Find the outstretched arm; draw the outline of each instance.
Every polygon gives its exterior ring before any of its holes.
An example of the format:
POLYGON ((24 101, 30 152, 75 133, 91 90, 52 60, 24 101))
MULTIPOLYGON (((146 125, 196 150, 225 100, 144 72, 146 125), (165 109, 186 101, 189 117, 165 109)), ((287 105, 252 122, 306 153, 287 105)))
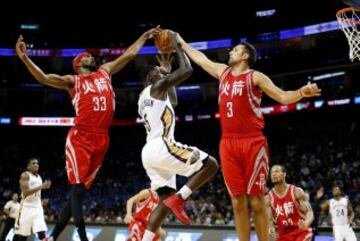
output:
POLYGON ((301 211, 305 213, 305 220, 301 220, 299 223, 299 228, 302 229, 306 229, 310 227, 314 219, 314 216, 311 205, 310 205, 308 196, 305 193, 301 188, 296 188, 295 191, 295 197, 298 202, 300 205, 300 207, 301 211))
POLYGON ((141 35, 139 39, 138 39, 120 56, 113 61, 103 64, 102 67, 107 70, 110 75, 112 75, 120 71, 130 60, 134 59, 137 54, 141 48, 142 48, 146 41, 156 35, 160 32, 160 28, 158 25, 157 27, 149 30, 141 35))
POLYGON ((124 219, 124 222, 128 224, 129 223, 132 221, 133 221, 132 210, 134 204, 136 204, 141 201, 146 199, 151 195, 149 190, 147 189, 145 189, 141 191, 140 192, 129 199, 127 200, 126 207, 126 215, 124 219))
POLYGON ((224 64, 214 62, 207 58, 207 56, 203 53, 190 46, 189 44, 184 41, 184 39, 179 36, 179 41, 182 48, 186 53, 192 61, 193 61, 203 69, 211 75, 217 79, 221 79, 220 78, 221 75, 228 66, 224 64))
POLYGON ((289 104, 294 103, 306 97, 312 97, 321 95, 321 91, 316 84, 308 84, 303 86, 297 90, 291 91, 285 91, 281 89, 274 84, 269 77, 262 73, 257 71, 255 71, 253 76, 254 80, 254 84, 262 90, 270 97, 278 102, 282 104, 289 104))
POLYGON ((157 89, 162 91, 166 91, 182 82, 191 76, 193 70, 191 66, 190 62, 188 58, 185 54, 180 48, 178 43, 177 34, 173 32, 172 37, 172 42, 173 46, 175 49, 178 59, 179 67, 177 70, 161 79, 154 84, 152 88, 157 89))
POLYGON ((17 41, 16 46, 16 52, 18 56, 32 75, 33 75, 36 80, 41 83, 52 87, 60 89, 64 89, 70 92, 73 86, 74 80, 72 76, 68 75, 64 76, 60 76, 55 74, 46 74, 27 56, 26 51, 26 46, 22 36, 20 35, 17 41))
POLYGON ((25 172, 23 172, 20 177, 19 184, 20 182, 20 188, 25 198, 28 196, 33 194, 40 190, 45 189, 49 189, 51 185, 51 183, 50 181, 46 181, 41 185, 37 187, 35 187, 31 189, 29 187, 29 175, 25 172))

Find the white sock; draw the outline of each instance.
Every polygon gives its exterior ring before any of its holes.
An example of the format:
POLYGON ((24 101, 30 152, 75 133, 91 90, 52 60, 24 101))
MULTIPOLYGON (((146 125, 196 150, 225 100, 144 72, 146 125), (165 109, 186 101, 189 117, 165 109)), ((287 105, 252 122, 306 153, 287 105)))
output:
POLYGON ((156 234, 148 230, 145 230, 145 232, 143 236, 142 241, 152 241, 155 235, 156 234))
POLYGON ((183 199, 185 200, 192 194, 192 190, 186 185, 184 185, 178 192, 178 194, 180 194, 182 198, 183 199))

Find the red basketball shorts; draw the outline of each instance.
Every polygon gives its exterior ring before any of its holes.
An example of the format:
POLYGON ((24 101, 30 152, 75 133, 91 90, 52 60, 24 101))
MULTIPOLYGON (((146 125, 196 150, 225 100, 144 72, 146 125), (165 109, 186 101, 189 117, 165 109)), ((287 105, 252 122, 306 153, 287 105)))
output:
POLYGON ((302 230, 298 229, 286 234, 280 235, 279 236, 276 241, 311 241, 312 239, 312 232, 310 227, 308 230, 302 230))
POLYGON ((264 194, 267 190, 266 186, 269 169, 269 157, 266 136, 258 136, 256 137, 240 137, 222 138, 220 144, 220 155, 222 171, 224 176, 224 179, 231 196, 237 196, 243 194, 257 195, 264 194))
POLYGON ((90 188, 102 163, 109 146, 109 138, 107 130, 103 131, 91 131, 91 129, 84 129, 77 126, 73 126, 70 130, 67 137, 65 149, 66 157, 66 168, 68 179, 70 184, 74 184, 83 183, 88 190, 90 188))

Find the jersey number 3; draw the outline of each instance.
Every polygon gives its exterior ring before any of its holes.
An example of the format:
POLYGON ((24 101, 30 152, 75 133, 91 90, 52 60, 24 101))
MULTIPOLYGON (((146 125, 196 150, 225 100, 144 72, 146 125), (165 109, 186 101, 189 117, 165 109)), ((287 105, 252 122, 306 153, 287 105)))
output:
POLYGON ((232 102, 228 102, 226 103, 227 111, 227 117, 233 117, 233 103, 232 102))
POLYGON ((94 98, 93 96, 93 101, 94 105, 93 110, 96 111, 106 111, 106 98, 104 96, 100 96, 100 97, 95 96, 94 98))

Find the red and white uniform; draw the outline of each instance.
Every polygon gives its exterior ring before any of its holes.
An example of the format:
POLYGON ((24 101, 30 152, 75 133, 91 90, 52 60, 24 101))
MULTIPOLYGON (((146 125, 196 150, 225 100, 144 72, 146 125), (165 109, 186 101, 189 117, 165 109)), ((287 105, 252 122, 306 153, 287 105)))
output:
POLYGON ((296 186, 288 184, 285 192, 281 197, 277 194, 274 188, 268 193, 269 198, 273 217, 275 218, 275 221, 278 228, 279 235, 276 241, 310 241, 312 236, 312 230, 313 229, 309 228, 305 230, 299 229, 298 225, 301 220, 305 220, 306 217, 304 212, 301 211, 300 206, 298 202, 295 197, 295 192, 296 186))
POLYGON ((267 141, 262 132, 264 125, 264 121, 260 106, 261 101, 262 91, 255 86, 253 82, 253 76, 254 70, 250 70, 246 72, 236 76, 231 73, 232 68, 227 68, 220 77, 219 96, 219 106, 222 135, 220 146, 220 156, 225 182, 231 195, 236 196, 242 194, 247 194, 256 195, 265 193, 269 167, 269 159, 267 141))
MULTIPOLYGON (((133 215, 134 221, 132 221, 129 225, 129 234, 128 241, 141 241, 146 229, 148 220, 150 216, 150 215, 157 205, 158 205, 159 201, 157 194, 150 190, 150 194, 151 194, 149 198, 141 202, 136 205, 136 209, 133 215)), ((158 241, 159 237, 157 233, 152 241, 158 241)))
POLYGON ((72 96, 72 102, 76 112, 75 122, 75 126, 71 128, 68 134, 66 142, 66 168, 69 181, 70 184, 83 183, 89 189, 101 165, 105 154, 107 151, 109 144, 108 129, 111 124, 115 107, 115 95, 111 83, 111 78, 104 68, 99 68, 98 70, 87 75, 74 75, 74 86, 72 96))

